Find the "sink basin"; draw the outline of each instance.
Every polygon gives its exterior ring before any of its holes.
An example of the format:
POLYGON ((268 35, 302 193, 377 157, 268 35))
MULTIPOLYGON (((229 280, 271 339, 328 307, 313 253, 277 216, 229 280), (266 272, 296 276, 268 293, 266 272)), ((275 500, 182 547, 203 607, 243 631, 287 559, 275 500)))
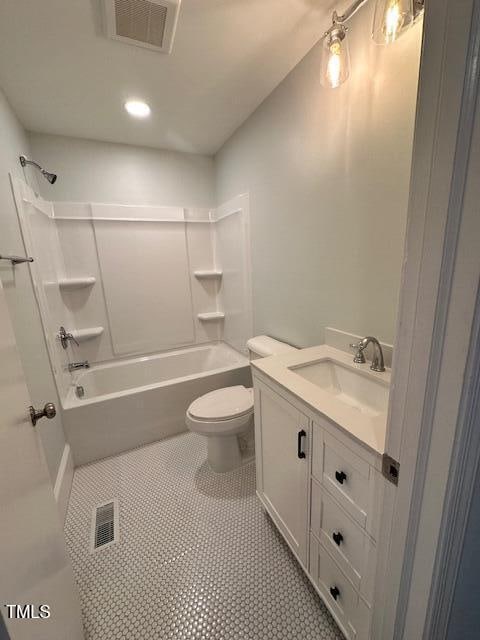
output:
POLYGON ((389 392, 389 385, 368 372, 347 366, 332 359, 323 359, 289 367, 290 370, 318 387, 333 397, 338 401, 365 414, 373 417, 387 412, 389 392))

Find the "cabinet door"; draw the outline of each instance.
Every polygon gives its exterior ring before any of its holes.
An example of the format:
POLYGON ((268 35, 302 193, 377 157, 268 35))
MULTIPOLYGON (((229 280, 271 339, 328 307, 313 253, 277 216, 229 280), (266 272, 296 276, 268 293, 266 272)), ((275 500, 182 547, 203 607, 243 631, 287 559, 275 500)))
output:
POLYGON ((262 383, 255 381, 255 439, 257 470, 257 492, 262 502, 289 545, 305 568, 307 562, 308 511, 310 444, 310 428, 309 419, 278 394, 262 383))

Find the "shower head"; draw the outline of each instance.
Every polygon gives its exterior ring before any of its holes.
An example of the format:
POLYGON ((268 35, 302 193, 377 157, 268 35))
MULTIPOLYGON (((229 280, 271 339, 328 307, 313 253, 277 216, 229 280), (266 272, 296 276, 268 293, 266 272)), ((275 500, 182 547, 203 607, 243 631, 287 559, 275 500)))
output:
POLYGON ((38 169, 45 178, 50 184, 54 184, 57 179, 57 175, 49 172, 43 169, 39 164, 34 161, 28 159, 24 156, 22 154, 19 158, 21 166, 24 167, 28 165, 32 165, 38 169))
POLYGON ((54 184, 55 183, 57 179, 57 175, 46 171, 44 170, 41 171, 42 174, 47 180, 50 184, 54 184))

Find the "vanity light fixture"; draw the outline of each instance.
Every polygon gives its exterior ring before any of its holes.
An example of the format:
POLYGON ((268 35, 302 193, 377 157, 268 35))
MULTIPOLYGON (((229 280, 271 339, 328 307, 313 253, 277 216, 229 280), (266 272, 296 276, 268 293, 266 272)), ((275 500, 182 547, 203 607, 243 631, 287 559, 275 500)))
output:
POLYGON ((377 0, 375 10, 372 34, 374 41, 378 44, 390 44, 394 42, 423 14, 424 8, 424 0, 377 0))
MULTIPOLYGON (((350 61, 347 36, 347 28, 345 24, 369 0, 355 0, 341 16, 334 10, 332 17, 332 26, 324 33, 321 63, 321 84, 328 88, 337 88, 348 78, 350 71, 350 61)), ((389 44, 394 42, 412 25, 423 15, 425 0, 376 0, 372 37, 377 44, 389 44)))
POLYGON ((124 105, 125 110, 132 116, 138 118, 145 118, 149 116, 151 112, 150 106, 146 103, 142 101, 134 100, 129 100, 124 105))
POLYGON ((322 85, 328 88, 335 88, 339 86, 348 78, 350 71, 350 65, 348 43, 346 36, 347 28, 342 24, 334 23, 330 29, 325 34, 323 45, 321 75, 321 81, 322 85))

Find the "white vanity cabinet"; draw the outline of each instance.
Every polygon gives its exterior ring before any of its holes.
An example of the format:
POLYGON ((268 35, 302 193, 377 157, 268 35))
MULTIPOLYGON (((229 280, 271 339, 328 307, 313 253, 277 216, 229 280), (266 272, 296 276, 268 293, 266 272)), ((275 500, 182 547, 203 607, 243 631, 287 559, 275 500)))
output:
POLYGON ((268 377, 254 370, 256 459, 257 465, 257 494, 265 508, 293 551, 348 640, 369 640, 374 600, 374 584, 376 561, 376 543, 379 525, 379 509, 384 480, 380 473, 382 457, 364 446, 268 377))
POLYGON ((304 568, 308 567, 308 534, 309 496, 311 433, 311 425, 307 417, 266 385, 257 381, 254 387, 255 429, 257 485, 257 494, 270 515, 304 568))

